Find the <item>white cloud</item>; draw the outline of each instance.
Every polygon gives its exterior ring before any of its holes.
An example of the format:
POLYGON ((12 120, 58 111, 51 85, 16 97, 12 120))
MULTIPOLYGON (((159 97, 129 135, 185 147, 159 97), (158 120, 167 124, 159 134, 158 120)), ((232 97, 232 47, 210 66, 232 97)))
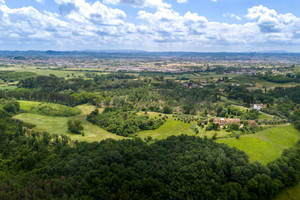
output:
POLYGON ((189 1, 187 0, 177 0, 177 3, 182 4, 183 3, 187 3, 189 1))
POLYGON ((40 3, 44 3, 46 1, 44 0, 36 0, 36 2, 40 3))
POLYGON ((59 3, 59 9, 61 14, 67 17, 69 20, 74 21, 80 23, 91 23, 101 25, 116 25, 121 24, 123 23, 122 19, 126 18, 126 15, 124 11, 117 9, 113 9, 109 8, 103 4, 98 1, 92 4, 87 3, 85 0, 55 0, 58 5, 59 3))
MULTIPOLYGON (((119 5, 119 4, 130 5, 134 7, 164 7, 168 8, 172 6, 171 5, 166 3, 161 0, 104 0, 102 1, 106 4, 119 5)), ((186 0, 178 0, 181 1, 188 1, 186 0)))
MULTIPOLYGON (((128 48, 152 50, 186 50, 195 51, 199 50, 208 51, 220 50, 224 51, 231 50, 236 51, 255 47, 256 51, 259 47, 268 46, 274 48, 274 45, 290 47, 292 45, 298 45, 300 51, 300 19, 290 13, 284 14, 279 14, 274 10, 261 6, 257 6, 250 8, 244 19, 249 21, 243 24, 232 24, 209 21, 203 16, 196 13, 188 12, 181 14, 170 8, 163 6, 157 6, 154 12, 149 12, 153 9, 147 9, 138 11, 136 24, 126 22, 126 13, 120 9, 112 8, 98 1, 89 4, 86 0, 55 0, 59 7, 59 13, 40 11, 32 7, 24 7, 17 9, 12 9, 7 6, 3 0, 0 0, 0 33, 1 49, 13 44, 17 47, 19 45, 30 48, 77 49, 128 48)), ((228 13, 223 16, 235 18, 239 21, 239 16, 228 13)))
POLYGON ((284 14, 278 14, 275 10, 259 5, 248 9, 248 13, 246 16, 248 19, 256 21, 256 22, 262 33, 272 33, 287 32, 291 32, 291 33, 295 31, 294 28, 299 28, 300 24, 300 19, 290 13, 284 14))
POLYGON ((242 18, 232 13, 227 13, 223 14, 223 17, 228 17, 236 19, 240 21, 241 19, 242 21, 242 18))
POLYGON ((21 37, 29 37, 34 34, 39 30, 46 30, 49 32, 54 32, 58 30, 64 29, 64 27, 68 24, 58 19, 53 15, 49 13, 42 14, 38 11, 32 7, 25 7, 18 9, 11 9, 4 5, 0 5, 0 15, 1 25, 0 30, 6 30, 7 35, 18 35, 21 37))

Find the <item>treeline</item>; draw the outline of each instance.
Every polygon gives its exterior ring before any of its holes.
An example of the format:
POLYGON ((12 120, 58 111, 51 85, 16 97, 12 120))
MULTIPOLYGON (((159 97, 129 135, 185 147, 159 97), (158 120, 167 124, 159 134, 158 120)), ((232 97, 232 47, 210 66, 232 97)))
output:
POLYGON ((64 78, 57 77, 54 75, 50 74, 49 76, 40 76, 34 77, 19 81, 18 86, 20 88, 34 89, 38 91, 45 92, 57 92, 71 90, 70 92, 74 91, 75 92, 81 90, 90 91, 91 88, 93 83, 92 80, 85 80, 81 78, 64 79, 64 78))
POLYGON ((294 103, 299 104, 300 104, 300 86, 295 86, 297 87, 289 87, 285 88, 281 87, 277 87, 272 90, 271 90, 267 93, 271 96, 276 97, 274 98, 286 97, 294 102, 294 103))
POLYGON ((0 79, 4 81, 5 82, 12 82, 17 81, 31 77, 37 76, 37 74, 32 72, 23 72, 7 71, 0 71, 0 79))
POLYGON ((268 74, 266 75, 257 75, 257 77, 261 80, 263 80, 276 83, 284 83, 295 82, 299 83, 300 81, 300 74, 292 75, 293 74, 281 75, 272 75, 268 74))
POLYGON ((100 115, 98 110, 93 111, 92 113, 87 116, 87 120, 95 124, 108 131, 125 137, 130 136, 136 135, 139 131, 144 130, 153 130, 158 128, 165 122, 161 119, 155 119, 151 118, 147 115, 140 115, 142 116, 137 115, 135 111, 129 109, 125 106, 121 108, 119 107, 106 107, 100 115))
POLYGON ((86 103, 96 104, 103 101, 103 97, 100 95, 95 94, 90 92, 72 93, 72 94, 67 93, 51 92, 46 92, 34 90, 19 88, 17 89, 4 91, 0 91, 0 98, 4 98, 5 99, 10 98, 14 98, 18 100, 22 100, 37 101, 41 102, 43 101, 48 102, 57 103, 68 106, 74 106, 86 103))

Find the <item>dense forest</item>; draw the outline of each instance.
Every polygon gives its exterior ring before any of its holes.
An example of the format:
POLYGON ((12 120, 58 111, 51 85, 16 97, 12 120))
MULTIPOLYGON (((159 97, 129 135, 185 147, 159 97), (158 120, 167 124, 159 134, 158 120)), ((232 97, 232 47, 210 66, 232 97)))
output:
POLYGON ((223 144, 216 143, 212 140, 189 136, 170 137, 165 140, 158 141, 152 144, 148 144, 139 139, 117 141, 109 139, 98 143, 74 142, 65 136, 27 131, 23 123, 11 119, 9 113, 1 112, 0 120, 1 135, 0 155, 1 159, 0 192, 0 199, 113 199, 238 199, 269 199, 285 187, 295 184, 299 179, 299 173, 300 145, 283 153, 282 157, 270 163, 266 167, 257 162, 249 163, 247 155, 243 152, 223 144))

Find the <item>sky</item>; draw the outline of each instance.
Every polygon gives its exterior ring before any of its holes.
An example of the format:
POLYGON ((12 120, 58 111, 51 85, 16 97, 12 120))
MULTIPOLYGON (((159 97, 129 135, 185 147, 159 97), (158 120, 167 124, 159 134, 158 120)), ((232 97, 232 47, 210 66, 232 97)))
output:
POLYGON ((181 51, 204 52, 252 52, 275 51, 300 52, 300 0, 294 0, 159 0, 0 0, 0 50, 55 50, 59 51, 80 50, 134 50, 157 51, 181 51))

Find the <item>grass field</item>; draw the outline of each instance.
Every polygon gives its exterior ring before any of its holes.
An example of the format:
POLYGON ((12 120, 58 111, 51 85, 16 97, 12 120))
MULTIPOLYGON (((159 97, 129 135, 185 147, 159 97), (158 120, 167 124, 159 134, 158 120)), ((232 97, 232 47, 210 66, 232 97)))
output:
POLYGON ((258 118, 259 121, 266 120, 272 120, 275 118, 273 116, 265 114, 265 113, 260 112, 258 118))
POLYGON ((299 200, 300 198, 300 183, 298 183, 298 184, 292 187, 286 188, 279 193, 275 198, 272 199, 275 200, 299 200))
POLYGON ((232 147, 235 147, 243 151, 248 154, 251 162, 255 161, 259 161, 263 164, 267 164, 269 162, 274 160, 280 156, 284 149, 290 148, 295 145, 300 138, 300 134, 291 124, 286 126, 280 126, 267 128, 254 134, 244 135, 240 136, 240 139, 231 138, 227 139, 221 139, 216 141, 227 144, 232 147))
POLYGON ((24 111, 25 112, 36 114, 39 114, 49 116, 58 116, 65 117, 77 115, 81 113, 81 111, 79 108, 66 106, 58 104, 50 103, 39 102, 27 101, 19 101, 20 105, 20 109, 24 111))
POLYGON ((142 139, 146 138, 150 136, 154 139, 164 139, 170 136, 175 135, 179 135, 183 134, 190 135, 195 135, 194 131, 190 128, 190 124, 181 122, 180 121, 176 121, 171 118, 169 118, 162 126, 155 130, 151 130, 143 131, 140 132, 139 135, 142 139))
POLYGON ((67 134, 72 140, 85 141, 89 142, 98 141, 109 138, 116 139, 124 139, 124 137, 118 136, 114 134, 110 133, 91 123, 86 120, 86 116, 96 108, 94 106, 86 105, 82 105, 75 107, 81 110, 81 114, 71 117, 58 117, 46 116, 37 114, 29 113, 23 113, 15 116, 14 118, 19 119, 23 121, 29 123, 37 125, 33 130, 40 131, 45 131, 54 134, 67 134), (81 134, 76 134, 68 133, 67 126, 67 122, 71 119, 77 119, 81 121, 84 127, 85 136, 79 135, 81 134))

